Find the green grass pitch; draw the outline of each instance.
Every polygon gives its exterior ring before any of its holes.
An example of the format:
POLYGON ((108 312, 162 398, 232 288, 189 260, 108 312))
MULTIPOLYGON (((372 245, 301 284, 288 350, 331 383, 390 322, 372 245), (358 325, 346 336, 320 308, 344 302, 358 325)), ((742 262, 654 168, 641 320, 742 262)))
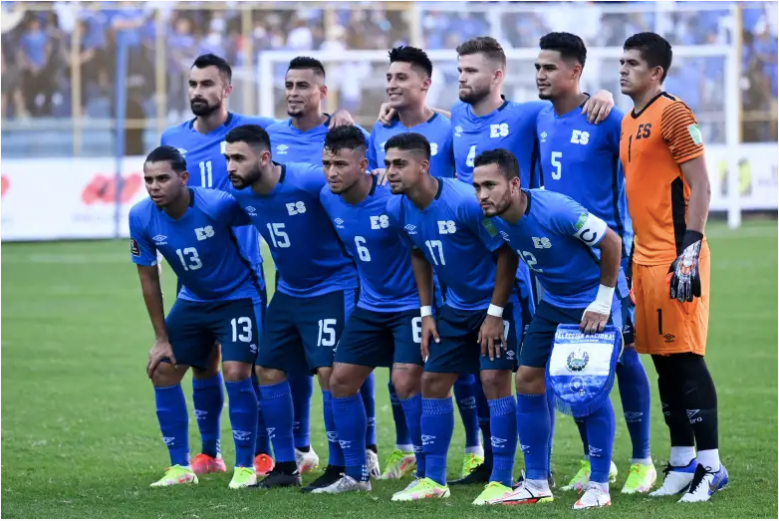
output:
MULTIPOLYGON (((313 496, 296 491, 228 490, 229 474, 204 476, 198 486, 151 490, 149 484, 160 477, 169 460, 157 426, 152 389, 144 370, 152 335, 126 241, 3 245, 2 332, 2 517, 211 518, 523 518, 611 517, 626 518, 731 518, 776 517, 777 505, 777 221, 747 222, 739 231, 730 231, 718 222, 709 226, 712 254, 713 293, 707 358, 719 392, 721 453, 733 484, 707 504, 677 505, 673 499, 651 500, 645 497, 620 496, 631 448, 616 392, 613 398, 619 419, 614 459, 621 473, 612 493, 613 507, 595 512, 573 514, 574 493, 557 493, 554 503, 536 506, 492 508, 470 506, 479 488, 454 488, 448 500, 399 505, 390 502, 390 496, 407 482, 377 482, 371 495, 313 496)), ((559 415, 553 466, 559 483, 569 480, 577 468, 581 448, 572 419, 559 415)), ((382 460, 393 447, 394 432, 386 385, 387 369, 377 371, 377 423, 382 460)), ((659 469, 668 455, 669 445, 655 389, 652 410, 652 454, 659 469)), ((326 462, 327 447, 321 421, 321 398, 315 394, 312 427, 313 445, 326 462)), ((450 477, 459 470, 463 445, 462 428, 458 426, 449 456, 450 477)), ((223 418, 223 446, 228 467, 234 460, 226 409, 223 418)), ((193 454, 199 450, 199 437, 193 415, 189 427, 193 454)), ((163 274, 168 296, 173 294, 174 278, 169 269, 163 274)), ((644 359, 654 387, 655 376, 649 360, 644 359)), ((192 388, 187 380, 183 385, 189 401, 192 388)))

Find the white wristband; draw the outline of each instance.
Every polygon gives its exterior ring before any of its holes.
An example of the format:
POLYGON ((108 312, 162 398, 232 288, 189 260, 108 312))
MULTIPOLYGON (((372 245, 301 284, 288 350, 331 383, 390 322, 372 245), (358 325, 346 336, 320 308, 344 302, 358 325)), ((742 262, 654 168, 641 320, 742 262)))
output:
POLYGON ((487 314, 495 317, 502 318, 504 308, 496 305, 490 304, 488 308, 487 314))
POLYGON ((422 318, 429 316, 432 316, 433 312, 432 310, 432 306, 422 306, 420 309, 420 314, 422 318))
POLYGON ((610 316, 615 288, 605 286, 600 284, 596 298, 587 308, 587 311, 591 311, 610 316))

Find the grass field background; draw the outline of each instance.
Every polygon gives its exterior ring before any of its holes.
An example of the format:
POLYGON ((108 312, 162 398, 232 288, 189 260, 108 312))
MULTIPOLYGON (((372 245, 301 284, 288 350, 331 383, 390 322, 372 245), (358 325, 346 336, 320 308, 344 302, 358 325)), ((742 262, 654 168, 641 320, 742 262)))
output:
MULTIPOLYGON (((490 508, 470 506, 480 488, 453 488, 451 499, 402 505, 390 503, 390 495, 408 482, 377 482, 371 495, 311 496, 296 491, 227 490, 230 474, 202 476, 199 486, 151 490, 148 484, 159 478, 169 459, 157 425, 152 388, 143 368, 153 339, 126 241, 2 245, 2 517, 197 518, 472 518, 573 517, 574 493, 557 493, 554 503, 539 506, 490 508)), ((612 492, 613 508, 574 515, 578 517, 661 518, 776 518, 777 509, 777 221, 747 222, 741 230, 731 231, 716 222, 708 227, 712 253, 712 300, 707 361, 719 390, 721 454, 733 484, 707 504, 677 505, 672 498, 659 500, 619 495, 630 456, 630 445, 617 393, 613 399, 619 416, 614 460, 622 473, 612 492)), ((559 483, 569 480, 577 468, 582 449, 572 420, 559 415, 553 466, 559 483)), ((387 369, 377 371, 377 424, 382 461, 393 447, 394 432, 386 385, 387 369)), ((654 371, 648 358, 644 359, 653 385, 652 452, 659 471, 670 447, 657 398, 654 371)), ((328 457, 321 417, 321 396, 316 392, 312 415, 312 440, 324 464, 328 457)), ((462 428, 458 425, 449 459, 450 477, 459 472, 463 443, 462 428)), ((234 459, 226 407, 222 422, 224 456, 229 468, 234 459)), ((190 406, 190 437, 194 455, 199 449, 199 437, 191 406, 191 386, 188 380, 183 384, 190 406)), ((173 295, 174 278, 170 269, 163 274, 167 295, 173 295)), ((516 476, 522 462, 518 455, 516 476)))

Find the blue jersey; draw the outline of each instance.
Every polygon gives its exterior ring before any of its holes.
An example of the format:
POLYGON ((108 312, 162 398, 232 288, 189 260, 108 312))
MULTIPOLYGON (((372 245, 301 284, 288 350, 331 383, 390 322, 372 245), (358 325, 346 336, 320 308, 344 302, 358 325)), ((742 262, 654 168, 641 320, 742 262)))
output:
POLYGON ((378 312, 403 311, 419 308, 419 297, 411 265, 410 246, 402 237, 403 230, 390 223, 386 210, 387 203, 392 196, 388 186, 377 186, 377 178, 373 177, 373 186, 368 196, 356 205, 349 205, 342 197, 331 192, 329 186, 325 185, 320 194, 320 199, 348 253, 355 259, 360 282, 360 294, 359 307, 378 312))
POLYGON ((176 220, 155 206, 151 199, 144 199, 133 206, 129 215, 132 257, 133 263, 144 266, 153 266, 157 264, 157 252, 161 253, 176 274, 183 286, 177 298, 202 302, 258 297, 261 287, 256 265, 252 265, 243 255, 236 241, 232 227, 250 224, 248 217, 234 198, 225 192, 198 188, 190 188, 190 205, 183 216, 176 220))
POLYGON ((492 113, 482 116, 473 115, 470 104, 458 102, 452 109, 453 143, 457 178, 468 184, 472 183, 474 159, 484 151, 502 148, 509 150, 515 155, 519 163, 521 185, 525 188, 535 188, 541 186, 538 158, 538 141, 536 137, 536 122, 538 114, 544 107, 549 106, 549 102, 532 102, 518 103, 506 101, 492 113))
MULTIPOLYGON (((308 163, 314 165, 322 165, 322 152, 324 141, 329 129, 330 116, 323 124, 312 128, 304 132, 293 126, 291 118, 277 122, 266 129, 270 138, 272 159, 278 163, 284 164, 291 162, 308 163)), ((367 142, 369 138, 368 132, 358 126, 364 134, 367 142)))
POLYGON ((391 126, 387 127, 378 122, 373 127, 367 153, 369 170, 385 167, 384 161, 385 157, 385 144, 390 137, 406 132, 414 132, 425 136, 429 142, 431 147, 430 173, 438 177, 454 177, 454 157, 452 147, 451 121, 444 116, 434 113, 430 119, 423 123, 410 128, 405 127, 397 117, 391 126))
POLYGON ((331 223, 320 202, 319 195, 325 183, 325 176, 321 167, 299 163, 290 163, 282 166, 281 177, 276 187, 267 195, 258 195, 249 187, 231 192, 247 213, 269 247, 279 274, 277 291, 296 297, 312 297, 340 290, 357 288, 357 278, 353 261, 347 257, 331 223))
POLYGON ((453 308, 464 310, 484 310, 489 306, 495 284, 496 256, 492 254, 505 243, 497 232, 489 233, 483 225, 484 215, 471 187, 456 180, 439 178, 438 191, 434 199, 426 209, 420 211, 406 196, 390 198, 387 209, 391 222, 404 229, 409 243, 422 252, 433 267, 440 280, 447 288, 446 303, 453 308))
POLYGON ((555 306, 566 308, 585 308, 595 300, 600 283, 600 270, 599 259, 594 250, 606 234, 607 228, 604 222, 591 214, 581 205, 567 196, 542 189, 527 189, 528 205, 522 219, 513 225, 498 217, 489 220, 536 276, 544 287, 544 294, 542 299, 555 306))

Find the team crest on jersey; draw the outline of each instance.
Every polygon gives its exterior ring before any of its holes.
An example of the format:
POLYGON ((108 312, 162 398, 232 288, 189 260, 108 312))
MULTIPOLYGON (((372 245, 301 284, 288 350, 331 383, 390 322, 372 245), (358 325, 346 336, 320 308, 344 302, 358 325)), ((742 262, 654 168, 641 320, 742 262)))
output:
POLYGON ((546 131, 545 131, 541 133, 540 138, 540 143, 546 143, 546 142, 548 135, 546 131))
POLYGON ((491 237, 495 237, 496 236, 498 232, 495 226, 491 220, 492 219, 487 218, 483 219, 482 224, 485 229, 491 237))
POLYGON ((278 154, 279 155, 286 155, 289 148, 287 145, 283 144, 276 146, 276 150, 278 154))
POLYGON ((566 364, 569 370, 573 372, 581 372, 587 365, 589 361, 589 356, 587 352, 583 350, 578 350, 570 353, 566 360, 566 364))
POLYGON ((177 148, 178 152, 185 158, 187 153, 187 150, 183 148, 177 148))
POLYGON ((463 128, 459 125, 455 127, 454 132, 454 136, 456 137, 460 137, 462 136, 463 128))

